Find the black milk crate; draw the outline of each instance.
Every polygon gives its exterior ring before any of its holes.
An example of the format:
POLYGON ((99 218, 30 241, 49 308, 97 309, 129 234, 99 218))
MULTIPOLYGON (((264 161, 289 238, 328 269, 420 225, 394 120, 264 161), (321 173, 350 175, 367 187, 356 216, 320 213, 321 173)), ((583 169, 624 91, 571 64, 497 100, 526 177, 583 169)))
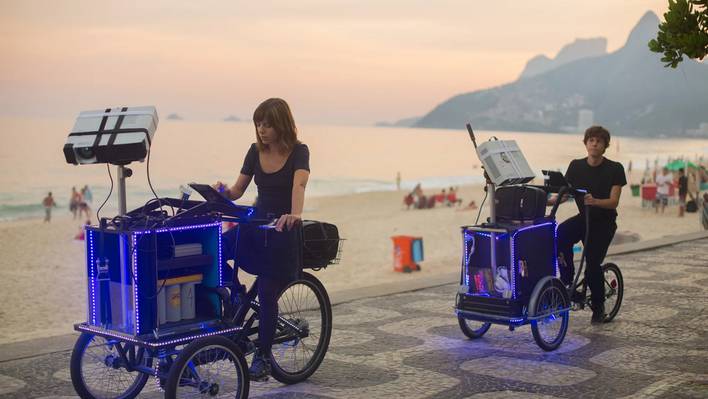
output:
POLYGON ((338 230, 336 225, 319 221, 305 220, 303 223, 303 266, 306 268, 319 268, 338 263, 341 256, 341 241, 338 230))

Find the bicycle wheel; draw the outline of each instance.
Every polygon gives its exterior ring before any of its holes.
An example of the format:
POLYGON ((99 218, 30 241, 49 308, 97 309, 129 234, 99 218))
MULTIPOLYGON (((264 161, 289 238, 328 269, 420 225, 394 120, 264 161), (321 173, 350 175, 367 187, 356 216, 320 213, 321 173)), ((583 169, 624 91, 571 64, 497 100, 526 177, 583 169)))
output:
POLYGON ((608 322, 612 321, 619 311, 623 297, 623 278, 619 268, 615 263, 606 263, 602 267, 605 285, 605 301, 606 317, 604 322, 608 322))
POLYGON ((223 336, 211 336, 196 340, 187 345, 179 354, 170 368, 165 388, 165 399, 196 397, 233 398, 248 398, 249 384, 248 370, 245 358, 234 342, 223 336))
POLYGON ((465 319, 465 318, 458 314, 458 322, 460 327, 462 331, 468 338, 472 339, 476 339, 481 337, 491 328, 491 323, 465 319))
POLYGON ((567 297, 563 292, 564 286, 560 283, 554 283, 554 281, 547 281, 539 293, 536 303, 535 315, 536 319, 531 320, 531 324, 533 336, 538 346, 546 351, 551 351, 557 349, 564 339, 568 328, 569 318, 569 310, 560 311, 569 307, 567 297))
MULTIPOLYGON (((127 352, 132 349, 126 343, 116 340, 106 338, 88 333, 82 333, 76 342, 70 360, 70 373, 73 386, 78 395, 83 399, 109 398, 130 399, 136 397, 144 387, 150 375, 137 371, 128 372, 117 348, 118 345, 123 345, 127 352)), ((136 364, 150 367, 152 359, 147 357, 143 349, 137 349, 136 364)))
POLYGON ((332 314, 330 301, 326 290, 317 278, 308 273, 303 273, 303 277, 291 283, 281 294, 278 300, 278 306, 279 318, 271 356, 272 376, 282 383, 291 384, 303 381, 313 374, 324 359, 330 341, 332 325, 332 314))

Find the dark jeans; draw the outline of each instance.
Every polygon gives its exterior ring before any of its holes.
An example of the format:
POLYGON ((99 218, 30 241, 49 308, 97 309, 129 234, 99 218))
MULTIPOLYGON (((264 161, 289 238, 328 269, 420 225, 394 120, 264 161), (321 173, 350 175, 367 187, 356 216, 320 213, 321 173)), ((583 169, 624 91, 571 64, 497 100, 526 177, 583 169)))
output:
POLYGON ((561 279, 567 285, 571 284, 574 276, 573 245, 582 240, 585 248, 585 277, 591 292, 592 303, 596 305, 604 305, 605 295, 604 278, 601 266, 607 253, 608 248, 614 236, 617 227, 614 220, 590 221, 590 228, 588 242, 585 242, 585 215, 578 214, 561 223, 558 228, 558 251, 565 259, 567 266, 560 265, 561 279))
MULTIPOLYGON (((258 275, 257 286, 260 307, 259 314, 259 333, 260 349, 261 353, 267 356, 270 353, 276 329, 278 313, 278 305, 277 300, 279 295, 292 280, 286 276, 285 278, 275 278, 265 275, 261 275, 255 270, 249 270, 245 269, 248 273, 258 275)), ((235 288, 240 287, 240 282, 238 278, 238 268, 233 269, 228 265, 227 260, 235 260, 235 255, 237 234, 238 228, 233 228, 222 235, 222 259, 225 281, 233 281, 235 288)))

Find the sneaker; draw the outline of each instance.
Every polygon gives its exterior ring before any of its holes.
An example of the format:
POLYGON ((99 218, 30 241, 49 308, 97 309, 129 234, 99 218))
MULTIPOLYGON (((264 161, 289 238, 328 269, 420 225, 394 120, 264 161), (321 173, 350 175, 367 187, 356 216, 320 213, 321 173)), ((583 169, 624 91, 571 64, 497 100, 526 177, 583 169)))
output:
POLYGON ((252 381, 267 381, 271 371, 270 359, 259 352, 255 352, 252 363, 249 369, 250 379, 252 381))
POLYGON ((603 305, 593 308, 593 312, 591 320, 591 323, 595 324, 604 323, 605 320, 607 316, 605 313, 604 309, 604 305, 603 305))

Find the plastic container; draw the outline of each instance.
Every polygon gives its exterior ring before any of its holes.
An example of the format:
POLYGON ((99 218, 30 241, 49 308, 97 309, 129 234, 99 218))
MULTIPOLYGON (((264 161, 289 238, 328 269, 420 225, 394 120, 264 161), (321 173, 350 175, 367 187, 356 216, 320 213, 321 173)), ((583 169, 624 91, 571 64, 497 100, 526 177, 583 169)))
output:
POLYGON ((166 323, 166 286, 164 287, 158 286, 158 291, 159 289, 157 301, 158 313, 158 324, 162 324, 166 323))
POLYGON ((181 318, 182 320, 195 318, 195 282, 188 282, 182 284, 180 289, 181 299, 181 318))
POLYGON ((181 284, 172 284, 174 285, 165 286, 166 292, 166 322, 176 322, 181 320, 181 284))

